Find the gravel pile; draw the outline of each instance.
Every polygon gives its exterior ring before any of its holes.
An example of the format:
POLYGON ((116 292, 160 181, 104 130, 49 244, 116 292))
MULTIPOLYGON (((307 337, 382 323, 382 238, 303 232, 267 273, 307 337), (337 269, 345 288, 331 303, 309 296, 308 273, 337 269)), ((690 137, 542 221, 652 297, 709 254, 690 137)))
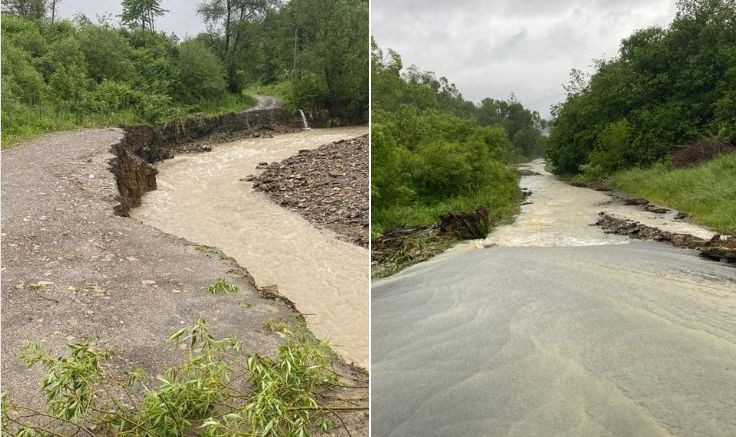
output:
POLYGON ((369 223, 368 176, 369 169, 368 146, 368 134, 351 139, 339 141, 321 146, 312 150, 301 150, 299 154, 278 163, 263 163, 258 167, 263 170, 260 175, 248 177, 253 181, 255 190, 264 192, 275 202, 299 213, 315 225, 335 232, 342 239, 364 247, 368 247, 369 223))

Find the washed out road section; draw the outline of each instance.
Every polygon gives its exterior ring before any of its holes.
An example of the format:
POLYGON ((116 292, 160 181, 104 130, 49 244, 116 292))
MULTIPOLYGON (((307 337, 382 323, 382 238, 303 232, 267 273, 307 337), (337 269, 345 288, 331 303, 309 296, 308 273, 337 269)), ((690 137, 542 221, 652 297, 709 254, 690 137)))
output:
POLYGON ((279 292, 294 302, 317 337, 329 340, 334 349, 348 361, 364 366, 368 365, 368 250, 337 239, 326 231, 317 229, 301 216, 278 205, 262 193, 255 191, 245 177, 258 173, 256 166, 262 162, 280 161, 298 153, 302 149, 312 149, 324 144, 365 134, 367 127, 317 129, 267 138, 257 138, 216 145, 211 153, 183 154, 158 164, 157 189, 144 195, 141 207, 131 210, 131 216, 171 234, 202 244, 219 248, 249 270, 259 286, 277 285, 279 292))
POLYGON ((194 245, 132 219, 114 214, 118 194, 115 177, 110 170, 111 147, 123 139, 122 129, 85 129, 46 135, 2 152, 2 384, 10 399, 22 405, 42 407, 40 384, 44 372, 38 367, 28 371, 19 358, 20 347, 27 341, 37 341, 55 355, 67 354, 66 344, 89 341, 101 348, 113 348, 116 352, 114 363, 121 371, 139 365, 154 375, 165 367, 179 363, 187 355, 167 339, 171 333, 204 318, 215 336, 235 336, 243 341, 249 353, 273 354, 282 339, 262 328, 270 318, 288 319, 294 312, 278 301, 262 299, 247 273, 231 260, 197 251, 194 245), (220 277, 239 286, 240 292, 227 295, 210 295, 204 290, 220 277), (252 305, 246 310, 241 305, 242 301, 252 305))
POLYGON ((514 224, 499 228, 485 240, 469 244, 372 285, 372 428, 374 436, 444 435, 685 436, 735 436, 736 432, 736 268, 699 258, 696 252, 653 242, 641 242, 606 234, 592 225, 601 209, 670 228, 694 226, 621 205, 609 204, 610 197, 600 192, 569 186, 545 173, 538 162, 539 176, 523 176, 521 184, 534 192, 514 224))

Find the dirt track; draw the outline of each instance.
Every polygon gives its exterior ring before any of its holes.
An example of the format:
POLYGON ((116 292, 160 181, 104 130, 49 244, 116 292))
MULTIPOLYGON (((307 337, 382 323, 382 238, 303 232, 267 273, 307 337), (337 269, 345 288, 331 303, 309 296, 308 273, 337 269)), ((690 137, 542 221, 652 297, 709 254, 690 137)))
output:
POLYGON ((262 324, 274 317, 287 319, 296 313, 281 302, 261 298, 247 272, 232 261, 219 255, 196 250, 194 245, 132 219, 115 215, 113 209, 117 192, 115 178, 108 168, 111 146, 123 138, 121 129, 88 129, 52 134, 17 146, 2 154, 2 389, 17 403, 39 405, 40 371, 27 371, 18 358, 19 347, 27 340, 36 340, 56 354, 64 353, 66 343, 88 340, 117 351, 115 363, 126 368, 136 364, 154 372, 179 360, 181 352, 166 340, 169 334, 183 326, 189 326, 202 316, 216 336, 234 335, 243 340, 246 353, 273 353, 281 337, 264 329, 262 324), (229 295, 209 295, 203 290, 221 276, 240 286, 240 292, 229 295), (239 305, 242 301, 253 305, 248 310, 239 305))

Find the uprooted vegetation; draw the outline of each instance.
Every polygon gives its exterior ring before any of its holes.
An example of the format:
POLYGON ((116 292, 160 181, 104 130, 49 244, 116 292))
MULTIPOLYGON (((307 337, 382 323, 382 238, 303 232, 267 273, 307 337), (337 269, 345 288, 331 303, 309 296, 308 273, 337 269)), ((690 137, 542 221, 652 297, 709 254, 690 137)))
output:
POLYGON ((340 413, 367 410, 366 379, 365 375, 340 373, 333 365, 338 361, 326 343, 316 340, 302 323, 279 323, 277 330, 284 340, 275 357, 250 355, 243 351, 244 345, 233 337, 217 339, 209 331, 204 321, 200 319, 194 326, 176 331, 168 338, 181 349, 187 349, 186 359, 179 365, 165 369, 159 376, 148 375, 143 369, 131 368, 120 374, 112 363, 113 351, 98 349, 91 343, 68 344, 69 355, 55 357, 36 343, 27 343, 23 357, 29 367, 40 365, 46 372, 41 387, 46 403, 44 411, 16 404, 4 395, 2 401, 2 434, 25 436, 58 435, 183 436, 306 436, 314 432, 331 432, 337 425, 346 428, 340 413))
POLYGON ((500 218, 491 216, 486 208, 480 207, 473 211, 467 212, 452 212, 439 215, 438 222, 431 226, 422 226, 410 228, 397 228, 379 235, 372 242, 372 276, 376 278, 388 276, 414 264, 427 260, 443 252, 460 241, 470 239, 483 239, 489 234, 493 226, 499 223, 500 218))

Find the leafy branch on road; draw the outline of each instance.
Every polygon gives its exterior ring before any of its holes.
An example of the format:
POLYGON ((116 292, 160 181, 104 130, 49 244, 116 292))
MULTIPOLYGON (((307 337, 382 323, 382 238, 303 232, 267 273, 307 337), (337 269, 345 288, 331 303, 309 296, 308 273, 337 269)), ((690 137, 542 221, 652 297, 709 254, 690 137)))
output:
POLYGON ((166 369, 154 378, 141 369, 128 369, 125 378, 118 377, 110 362, 112 350, 100 350, 90 343, 68 344, 69 355, 54 357, 35 342, 25 345, 23 356, 28 366, 42 365, 46 372, 41 388, 46 400, 46 411, 15 404, 4 394, 2 398, 2 433, 24 437, 76 435, 169 436, 306 436, 315 431, 330 432, 342 419, 339 412, 366 410, 365 406, 353 403, 354 399, 333 395, 336 389, 365 388, 365 383, 340 373, 333 367, 336 357, 325 342, 317 341, 303 324, 279 326, 285 340, 274 357, 241 354, 242 343, 231 337, 217 339, 209 331, 204 321, 200 320, 193 326, 172 333, 168 340, 189 351, 182 364, 166 369))

